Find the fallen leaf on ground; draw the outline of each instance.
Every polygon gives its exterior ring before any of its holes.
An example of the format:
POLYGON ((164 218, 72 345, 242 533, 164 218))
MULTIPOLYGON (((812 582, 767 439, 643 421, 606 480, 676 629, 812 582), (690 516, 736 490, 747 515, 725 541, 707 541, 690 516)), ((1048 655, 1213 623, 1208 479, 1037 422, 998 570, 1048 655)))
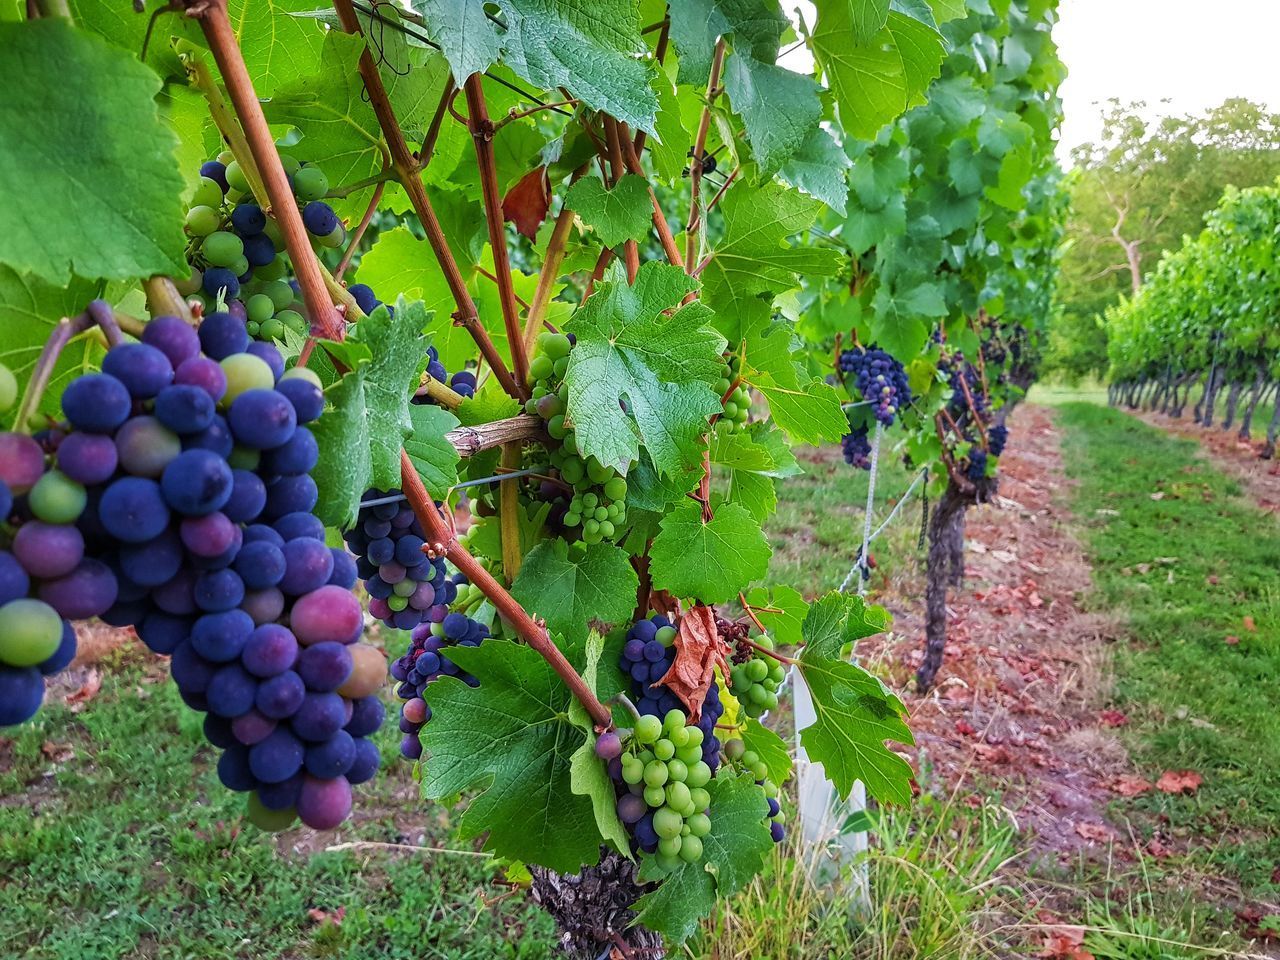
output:
POLYGON ((973 736, 977 731, 969 722, 963 719, 961 719, 955 722, 955 730, 959 733, 966 736, 973 736))
POLYGON ((1140 777, 1132 776, 1119 776, 1112 786, 1112 790, 1121 796, 1130 797, 1138 796, 1151 790, 1153 786, 1150 782, 1140 777))
POLYGON ((1094 955, 1084 947, 1085 928, 1081 926, 1073 926, 1063 925, 1047 931, 1040 956, 1049 960, 1095 960, 1094 955))
POLYGON ((1242 622, 1244 629, 1249 632, 1256 632, 1256 626, 1254 618, 1250 614, 1243 617, 1242 622))
POLYGON ((1153 857, 1160 859, 1167 857, 1172 852, 1170 848, 1160 841, 1158 837, 1153 837, 1146 845, 1146 852, 1153 857))
POLYGON ((1238 636, 1234 635, 1227 635, 1224 639, 1224 643, 1227 645, 1238 645, 1240 641, 1238 636))
POLYGON ((80 712, 88 702, 92 700, 101 689, 102 681, 102 674, 96 670, 92 670, 87 675, 81 687, 66 697, 66 703, 70 705, 72 712, 80 712))
POLYGON ((1124 712, 1113 709, 1103 709, 1098 715, 1101 722, 1108 727, 1118 727, 1126 725, 1129 721, 1127 716, 1124 712))
POLYGON ((321 924, 331 923, 335 926, 339 926, 345 915, 345 906, 342 906, 331 912, 318 908, 309 908, 307 912, 308 917, 314 922, 321 924))
POLYGON ((1084 839, 1099 842, 1110 842, 1114 837, 1112 830, 1104 824, 1090 823, 1085 822, 1075 825, 1075 832, 1084 839))
POLYGON ((1194 794, 1203 782, 1201 775, 1190 770, 1182 771, 1165 771, 1156 782, 1156 788, 1163 792, 1174 794, 1194 794))
POLYGON ((1154 501, 1158 501, 1164 499, 1166 493, 1162 492, 1157 492, 1150 495, 1150 499, 1154 501))
POLYGON ((71 744, 63 743, 57 743, 46 740, 41 747, 41 753, 52 762, 59 763, 67 761, 75 757, 75 753, 71 744))

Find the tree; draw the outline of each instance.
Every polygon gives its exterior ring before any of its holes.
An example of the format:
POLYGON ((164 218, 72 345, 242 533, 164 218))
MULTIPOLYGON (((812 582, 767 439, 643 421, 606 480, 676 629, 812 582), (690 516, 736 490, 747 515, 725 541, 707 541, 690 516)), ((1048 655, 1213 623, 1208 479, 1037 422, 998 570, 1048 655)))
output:
POLYGON ((1051 331, 1047 367, 1072 380, 1106 372, 1106 333, 1098 318, 1108 306, 1138 290, 1163 252, 1177 248, 1184 236, 1198 234, 1203 217, 1217 203, 1226 186, 1247 187, 1271 182, 1280 172, 1280 116, 1248 100, 1234 97, 1202 114, 1146 119, 1144 103, 1109 102, 1100 141, 1077 146, 1072 152, 1073 169, 1067 179, 1071 205, 1058 289, 1059 312, 1051 331))

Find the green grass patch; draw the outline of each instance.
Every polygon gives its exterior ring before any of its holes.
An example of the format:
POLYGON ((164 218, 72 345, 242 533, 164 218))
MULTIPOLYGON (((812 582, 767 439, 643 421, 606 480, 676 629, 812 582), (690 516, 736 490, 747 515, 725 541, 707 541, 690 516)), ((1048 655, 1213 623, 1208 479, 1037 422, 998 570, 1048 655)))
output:
POLYGON ((1230 873, 1252 895, 1273 898, 1280 890, 1271 876, 1280 854, 1280 714, 1275 705, 1276 680, 1280 674, 1280 528, 1273 519, 1240 499, 1238 485, 1199 456, 1195 442, 1171 437, 1115 410, 1077 402, 1059 408, 1066 470, 1077 482, 1072 498, 1093 568, 1094 588, 1086 604, 1127 616, 1129 636, 1115 658, 1117 704, 1130 715, 1127 739, 1137 765, 1153 779, 1166 770, 1195 770, 1205 781, 1193 797, 1152 792, 1134 803, 1133 808, 1150 814, 1149 826, 1163 820, 1165 830, 1194 840, 1195 857, 1210 869, 1230 873))

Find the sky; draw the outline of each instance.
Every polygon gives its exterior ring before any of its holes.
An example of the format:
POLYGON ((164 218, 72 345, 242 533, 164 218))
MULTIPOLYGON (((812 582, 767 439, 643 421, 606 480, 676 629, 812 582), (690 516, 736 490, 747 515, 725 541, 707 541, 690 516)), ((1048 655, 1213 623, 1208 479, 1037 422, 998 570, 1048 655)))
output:
POLYGON ((1243 96, 1280 110, 1280 77, 1274 43, 1280 32, 1280 4, 1272 0, 1076 0, 1060 0, 1060 22, 1053 32, 1069 74, 1061 88, 1065 117, 1058 154, 1064 161, 1070 147, 1096 138, 1101 131, 1100 104, 1112 96, 1126 101, 1145 100, 1150 117, 1199 112, 1230 97, 1243 96))

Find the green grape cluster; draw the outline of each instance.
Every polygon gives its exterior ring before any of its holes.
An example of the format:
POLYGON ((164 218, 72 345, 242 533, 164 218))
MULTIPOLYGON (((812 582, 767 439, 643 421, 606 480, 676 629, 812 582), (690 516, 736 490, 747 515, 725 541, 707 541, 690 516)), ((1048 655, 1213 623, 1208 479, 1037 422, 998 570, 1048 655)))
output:
MULTIPOLYGON (((778 703, 777 690, 785 678, 785 671, 781 662, 757 650, 753 650, 750 658, 733 666, 730 672, 730 690, 739 702, 744 712, 750 717, 757 718, 767 711, 775 709, 778 703)), ((773 650, 773 642, 764 634, 753 639, 756 645, 767 650, 773 650)))
MULTIPOLYGON (((738 382, 736 387, 723 404, 723 413, 716 423, 715 429, 719 432, 739 432, 747 429, 750 412, 750 391, 745 383, 738 382)), ((716 384, 714 388, 719 396, 724 397, 739 377, 741 359, 736 353, 727 358, 721 378, 716 384)))
POLYGON ((576 531, 577 538, 588 544, 614 539, 621 534, 626 516, 627 480, 614 469, 601 463, 593 456, 583 456, 577 446, 572 421, 567 418, 568 388, 564 381, 573 341, 564 334, 545 332, 538 337, 539 350, 530 363, 531 396, 526 405, 526 412, 546 420, 548 434, 561 444, 549 452, 549 459, 564 484, 572 488, 561 523, 567 531, 576 531))
POLYGON ((727 741, 724 747, 724 756, 727 761, 749 772, 763 790, 767 801, 766 821, 769 824, 771 835, 775 843, 781 842, 785 835, 785 815, 781 808, 779 785, 769 778, 767 766, 755 751, 747 749, 744 740, 735 738, 727 741))
POLYGON ((673 868, 683 862, 698 862, 703 856, 703 839, 710 832, 711 822, 707 813, 711 797, 706 787, 713 775, 710 767, 702 758, 703 730, 686 724, 687 718, 681 710, 673 709, 662 719, 649 715, 639 718, 621 758, 622 778, 633 796, 641 797, 652 813, 653 830, 658 835, 657 861, 664 868, 673 868))

